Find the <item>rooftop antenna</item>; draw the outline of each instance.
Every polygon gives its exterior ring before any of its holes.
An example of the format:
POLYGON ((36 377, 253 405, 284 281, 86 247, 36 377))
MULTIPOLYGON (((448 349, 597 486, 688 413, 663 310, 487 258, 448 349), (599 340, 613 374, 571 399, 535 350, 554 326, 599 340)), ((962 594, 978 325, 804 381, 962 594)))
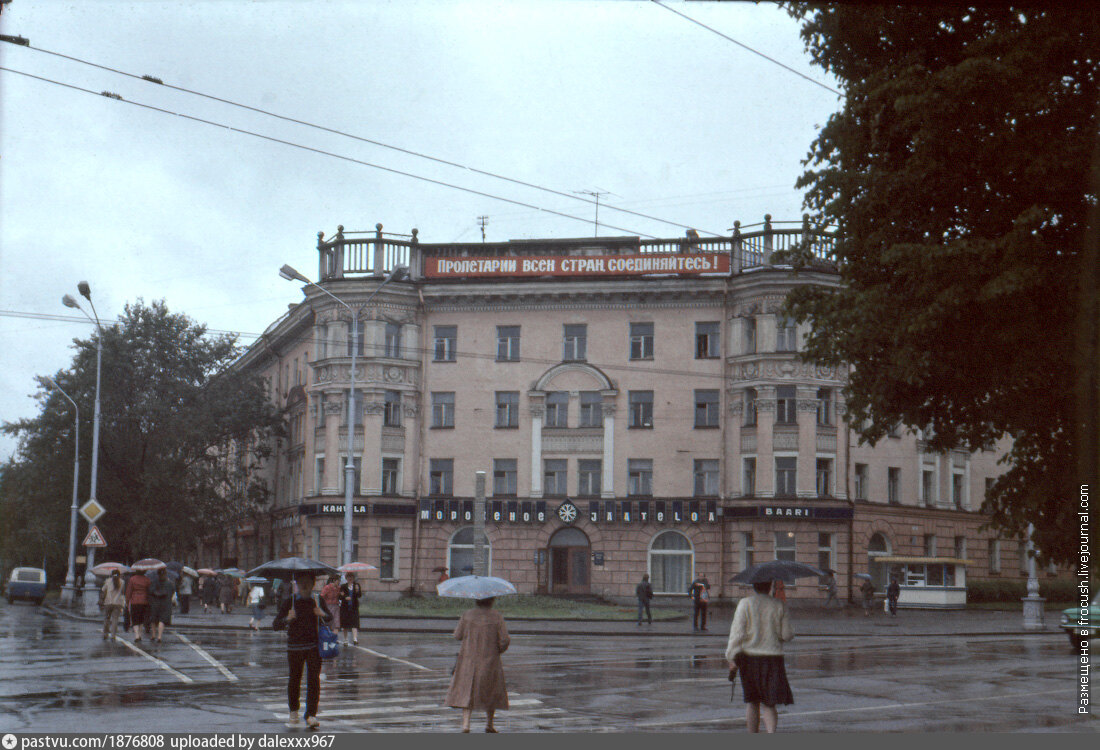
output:
POLYGON ((477 220, 481 230, 482 242, 485 243, 486 239, 486 234, 485 229, 488 223, 489 219, 489 215, 482 215, 477 217, 477 220))
POLYGON ((598 236, 598 214, 600 197, 606 195, 617 195, 596 186, 598 188, 594 191, 590 190, 572 191, 576 194, 581 194, 593 196, 595 200, 595 211, 594 232, 594 236, 598 236))

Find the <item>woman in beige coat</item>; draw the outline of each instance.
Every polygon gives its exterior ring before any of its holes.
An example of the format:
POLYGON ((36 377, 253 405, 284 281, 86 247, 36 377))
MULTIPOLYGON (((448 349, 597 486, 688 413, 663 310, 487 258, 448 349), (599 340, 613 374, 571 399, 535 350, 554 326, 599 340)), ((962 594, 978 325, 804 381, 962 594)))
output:
POLYGON ((486 732, 496 733, 493 723, 496 709, 509 709, 504 675, 500 655, 509 647, 510 639, 501 614, 492 609, 494 598, 476 601, 477 605, 463 614, 454 633, 455 638, 462 641, 445 705, 462 709, 462 732, 469 732, 472 709, 484 709, 487 715, 486 732))

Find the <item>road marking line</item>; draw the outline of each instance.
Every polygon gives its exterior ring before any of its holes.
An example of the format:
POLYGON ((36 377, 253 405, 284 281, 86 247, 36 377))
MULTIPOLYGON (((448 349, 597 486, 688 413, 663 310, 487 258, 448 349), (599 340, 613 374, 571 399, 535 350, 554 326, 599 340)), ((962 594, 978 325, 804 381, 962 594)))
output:
MULTIPOLYGON (((788 713, 784 712, 779 715, 785 719, 797 717, 830 714, 861 712, 942 705, 950 705, 967 702, 976 702, 1014 698, 1020 698, 1071 692, 1067 688, 1062 689, 1027 693, 1019 693, 1002 695, 920 702, 864 706, 848 708, 788 713)), ((730 716, 724 718, 674 722, 657 722, 641 723, 637 726, 669 726, 693 724, 718 723, 733 721, 743 722, 744 718, 730 716)))
POLYGON ((214 658, 206 651, 182 634, 173 631, 174 635, 197 652, 200 656, 217 669, 230 681, 237 681, 240 679, 220 662, 214 658))
POLYGON ((194 683, 193 679, 173 668, 163 661, 158 658, 153 656, 124 638, 115 637, 114 642, 123 644, 138 654, 150 660, 165 670, 170 672, 186 683, 194 683))
POLYGON ((379 652, 366 647, 353 644, 347 644, 345 647, 355 648, 379 657, 395 661, 415 668, 424 671, 434 671, 427 667, 379 652))
MULTIPOLYGON (((318 718, 327 717, 342 717, 365 716, 381 713, 388 715, 399 713, 412 713, 435 710, 444 711, 449 708, 439 703, 432 703, 409 706, 394 706, 348 709, 325 710, 319 711, 318 718)), ((541 701, 534 699, 509 700, 510 706, 518 707, 540 705, 541 701)), ((276 713, 274 718, 286 720, 287 714, 276 713)))

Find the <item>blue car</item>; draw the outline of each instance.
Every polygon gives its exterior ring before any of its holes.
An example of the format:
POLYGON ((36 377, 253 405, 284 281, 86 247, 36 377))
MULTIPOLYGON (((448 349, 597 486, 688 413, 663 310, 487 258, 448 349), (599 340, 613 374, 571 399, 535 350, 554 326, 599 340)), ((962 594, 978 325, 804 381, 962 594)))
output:
POLYGON ((7 586, 6 595, 7 602, 10 604, 19 599, 29 600, 39 604, 43 602, 46 591, 46 573, 43 569, 24 567, 20 567, 13 570, 7 586))

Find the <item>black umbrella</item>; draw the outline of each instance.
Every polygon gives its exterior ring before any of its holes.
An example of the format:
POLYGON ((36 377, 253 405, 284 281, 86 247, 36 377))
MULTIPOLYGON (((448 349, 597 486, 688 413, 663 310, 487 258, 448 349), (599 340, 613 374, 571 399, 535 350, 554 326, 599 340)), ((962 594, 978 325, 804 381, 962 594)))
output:
POLYGON ((304 573, 340 575, 340 571, 331 566, 311 559, 299 557, 290 557, 267 562, 249 571, 247 575, 252 576, 256 575, 260 576, 278 578, 290 578, 299 573, 304 573))
POLYGON ((772 560, 752 566, 742 571, 732 578, 731 581, 749 584, 774 580, 781 580, 792 585, 797 577, 820 577, 826 575, 823 571, 808 565, 791 561, 772 560))

